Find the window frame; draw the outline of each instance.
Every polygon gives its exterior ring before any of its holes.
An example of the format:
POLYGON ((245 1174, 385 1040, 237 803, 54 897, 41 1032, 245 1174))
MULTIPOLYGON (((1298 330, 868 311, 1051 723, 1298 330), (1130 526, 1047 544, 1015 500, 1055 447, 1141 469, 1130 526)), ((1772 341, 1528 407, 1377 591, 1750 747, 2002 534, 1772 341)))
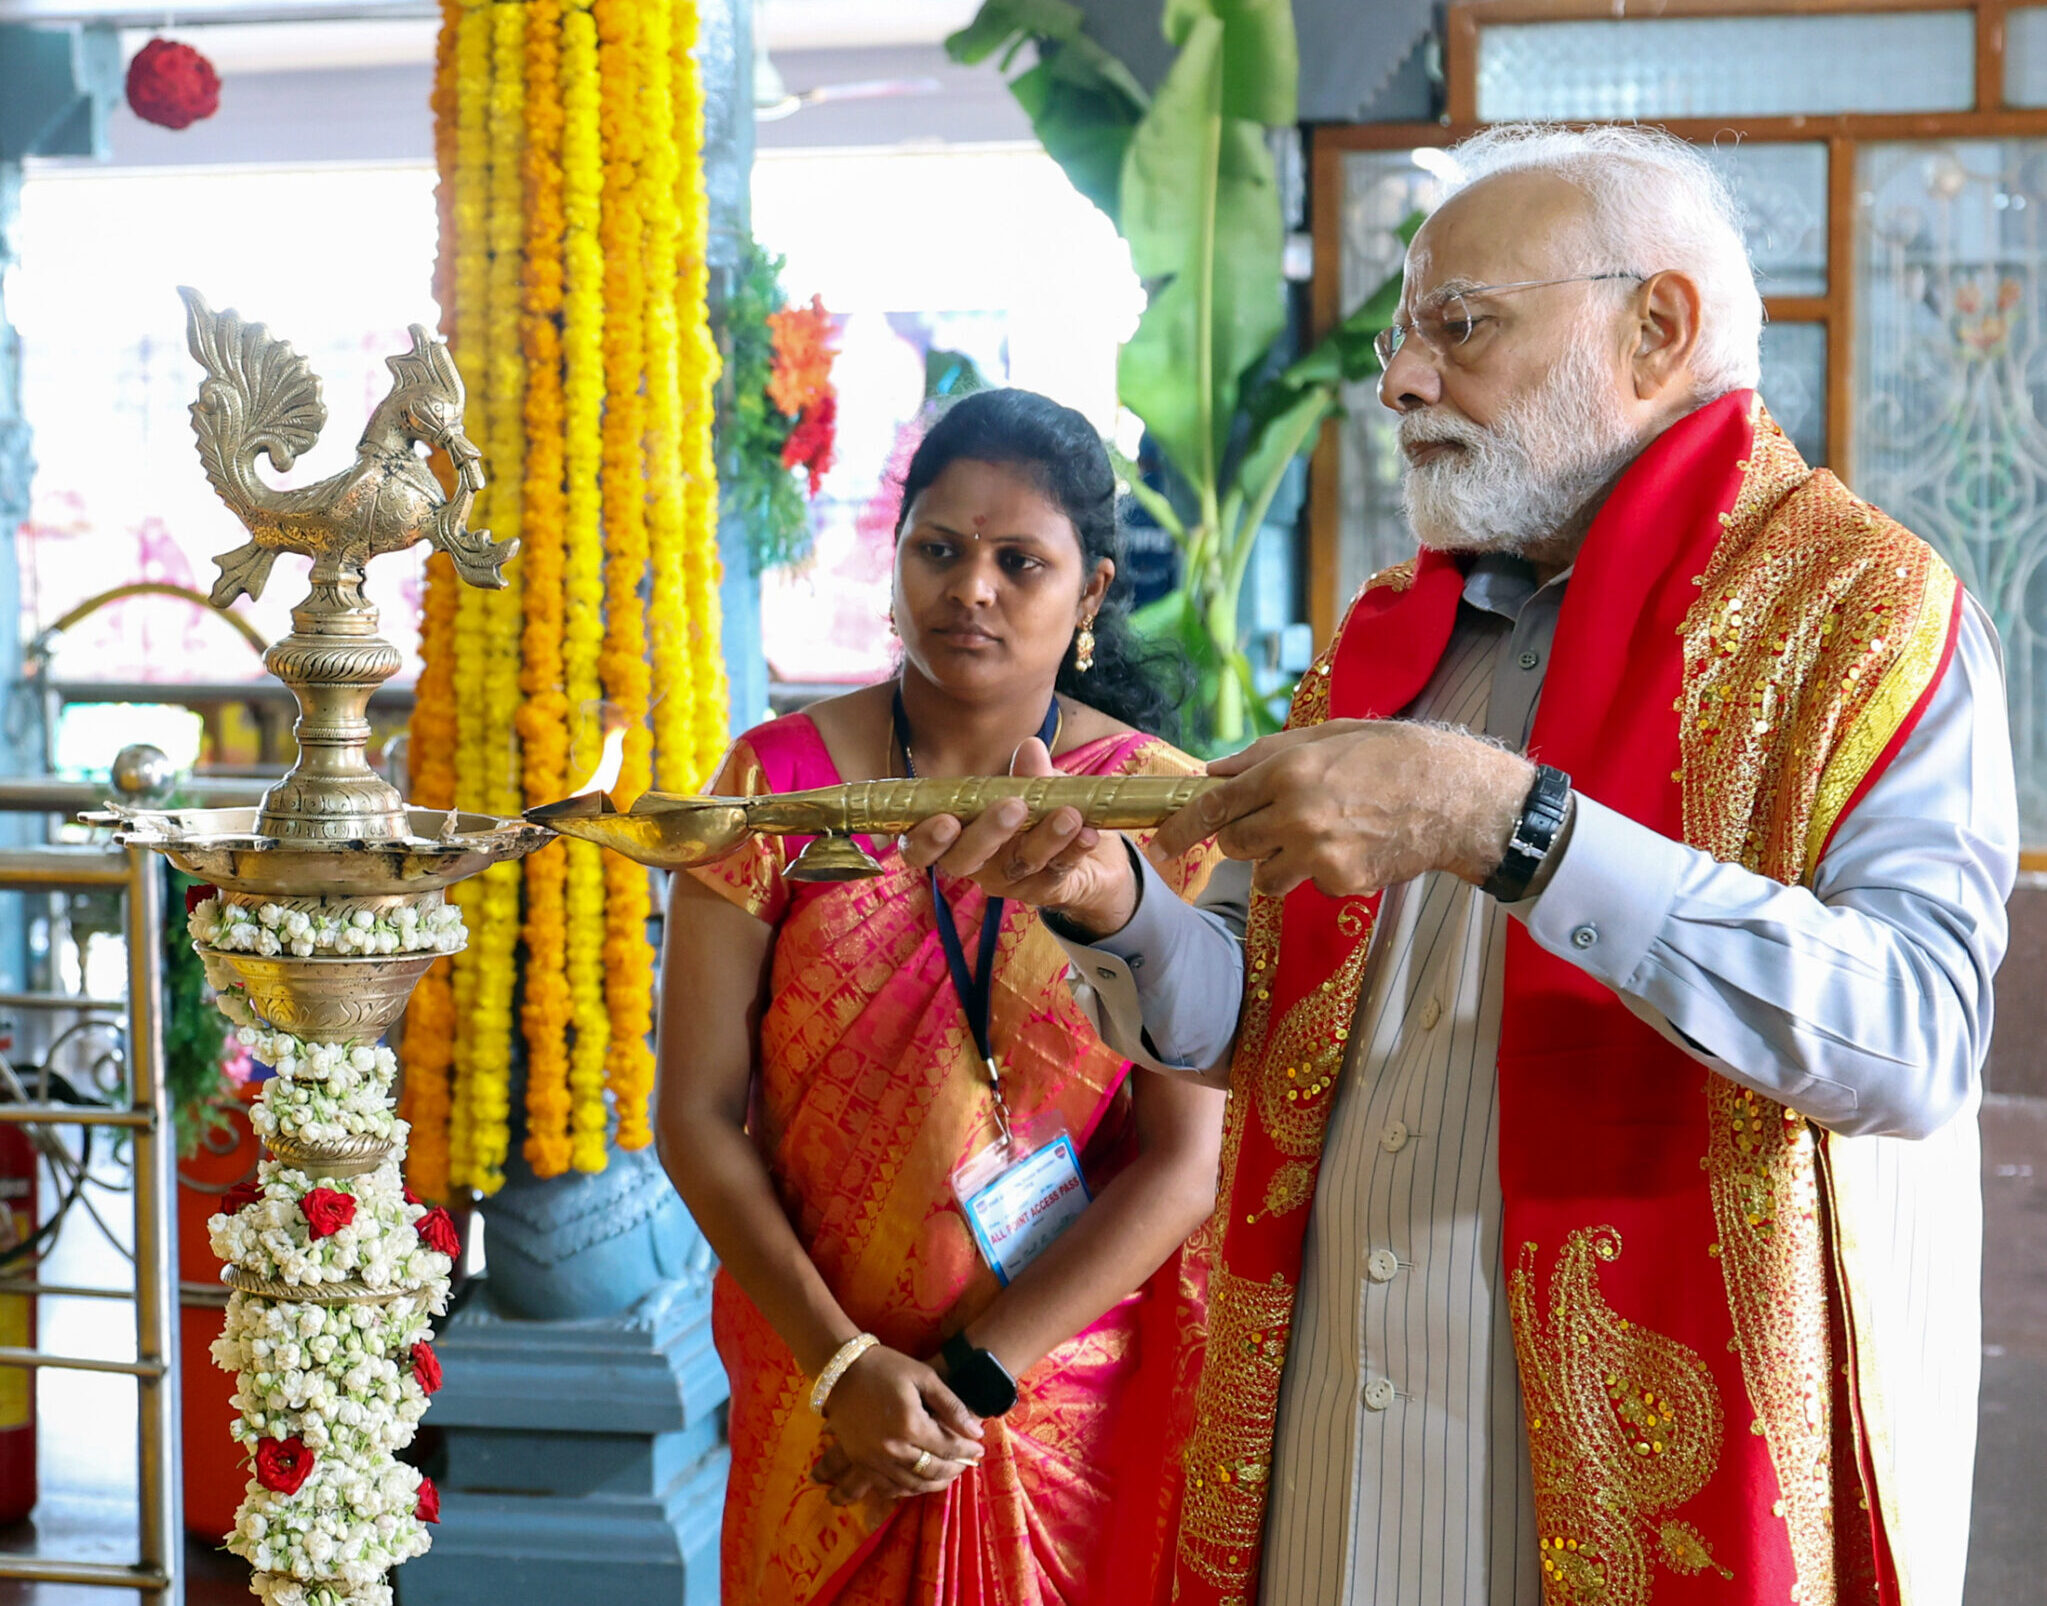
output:
MULTIPOLYGON (((1655 18, 1849 14, 1974 10, 1976 106, 1964 112, 1671 119, 1656 125, 1698 144, 1731 135, 1752 143, 1827 144, 1827 292, 1820 296, 1765 296, 1770 322, 1818 324, 1827 335, 1825 430, 1828 466, 1852 485, 1855 180, 1861 144, 1914 139, 2047 137, 2047 108, 2011 108, 2004 103, 2006 18, 2014 10, 2041 9, 2047 0, 1659 0, 1655 18)), ((1476 120, 1478 37, 1486 25, 1618 18, 1613 0, 1452 0, 1446 15, 1444 49, 1447 115, 1434 123, 1317 124, 1310 133, 1311 226, 1314 246, 1310 320, 1317 339, 1342 317, 1340 221, 1344 186, 1343 159, 1349 152, 1448 147, 1488 126, 1476 120)), ((1318 646, 1331 640, 1345 599, 1338 595, 1339 500, 1337 427, 1326 427, 1311 464, 1307 590, 1310 620, 1318 646)))

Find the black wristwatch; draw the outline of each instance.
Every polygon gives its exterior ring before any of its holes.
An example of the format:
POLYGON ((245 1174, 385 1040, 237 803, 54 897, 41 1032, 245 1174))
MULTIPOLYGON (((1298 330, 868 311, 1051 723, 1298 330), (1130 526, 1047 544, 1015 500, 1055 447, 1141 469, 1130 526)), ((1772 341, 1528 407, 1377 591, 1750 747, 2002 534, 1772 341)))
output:
POLYGON ((1481 891, 1501 902, 1517 902, 1527 895, 1532 880, 1553 847, 1566 818, 1571 792, 1571 777, 1564 772, 1548 765, 1539 765, 1499 866, 1483 884, 1481 891))
POLYGON ((947 1369, 947 1383, 957 1398, 978 1416, 985 1418, 1002 1416, 1016 1403, 1017 1384, 1001 1361, 989 1351, 973 1347, 961 1331, 945 1341, 940 1352, 947 1369))

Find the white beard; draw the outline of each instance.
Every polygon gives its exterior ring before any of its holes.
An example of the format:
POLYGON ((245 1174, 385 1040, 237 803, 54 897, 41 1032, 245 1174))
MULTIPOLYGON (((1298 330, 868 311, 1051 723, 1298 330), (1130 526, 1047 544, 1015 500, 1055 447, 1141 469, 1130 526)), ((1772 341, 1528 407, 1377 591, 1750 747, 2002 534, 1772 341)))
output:
POLYGON ((1594 338, 1577 339, 1534 392, 1503 409, 1495 426, 1485 428, 1446 412, 1426 408, 1401 417, 1398 436, 1404 449, 1441 440, 1453 447, 1422 464, 1407 464, 1403 483, 1403 507, 1421 544, 1435 550, 1521 552, 1570 532, 1602 491, 1643 447, 1614 393, 1612 376, 1600 363, 1594 338))

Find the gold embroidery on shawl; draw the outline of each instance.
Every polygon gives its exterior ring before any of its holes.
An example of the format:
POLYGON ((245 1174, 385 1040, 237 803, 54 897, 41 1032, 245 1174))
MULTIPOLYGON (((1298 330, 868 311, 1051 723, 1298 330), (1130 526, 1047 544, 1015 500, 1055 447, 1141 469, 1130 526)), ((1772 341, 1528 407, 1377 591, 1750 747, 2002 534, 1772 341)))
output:
POLYGON ((1219 1266, 1211 1276, 1209 1342, 1202 1383, 1203 1404, 1186 1456, 1182 1551, 1201 1577, 1222 1588, 1241 1581, 1261 1534, 1273 1433, 1295 1295, 1294 1287, 1277 1274, 1262 1283, 1239 1278, 1219 1266))
MULTIPOLYGON (((1354 942, 1336 971, 1287 1011, 1266 1045, 1253 1086, 1260 1116, 1276 1147, 1287 1154, 1304 1156, 1319 1153, 1343 1063, 1369 945, 1370 920, 1361 901, 1348 900, 1338 916, 1338 928, 1354 942)), ((1260 972, 1253 993, 1264 991, 1265 973, 1260 972)), ((1299 1203, 1312 1196, 1312 1185, 1302 1192, 1299 1203)))
MULTIPOLYGON (((1807 874, 1817 867, 1821 851, 1849 801, 1917 703, 1938 668, 1946 644, 1958 583, 1954 575, 1935 559, 1930 562, 1916 621, 1906 626, 1903 647, 1881 679, 1866 709, 1847 733, 1820 779, 1808 833, 1806 856, 1807 874)), ((1886 643, 1879 640, 1870 643, 1870 656, 1875 659, 1886 643)), ((1850 667, 1848 676, 1858 676, 1858 668, 1850 667)))
POLYGON ((1718 1465, 1723 1419, 1718 1391, 1704 1362, 1689 1347, 1616 1315, 1599 1291, 1598 1263, 1620 1258, 1622 1237, 1608 1225, 1569 1234, 1550 1280, 1546 1321, 1537 1287, 1537 1244, 1525 1243, 1510 1279, 1509 1298, 1527 1418, 1546 1606, 1644 1606, 1651 1598, 1652 1556, 1689 1575, 1709 1567, 1731 1579, 1695 1527, 1664 1515, 1697 1495, 1718 1465))
MULTIPOLYGON (((1283 1094, 1303 1078, 1285 1078, 1273 1034, 1270 988, 1279 960, 1283 899, 1253 894, 1245 934, 1246 995, 1225 1118, 1214 1232, 1219 1254, 1209 1282, 1209 1341, 1198 1389, 1194 1432, 1186 1452, 1180 1554, 1194 1573, 1223 1592, 1220 1606, 1244 1606, 1250 1597, 1250 1569, 1262 1531, 1280 1382, 1296 1289, 1281 1276, 1255 1281, 1231 1273, 1219 1247, 1227 1241, 1242 1145, 1255 1107, 1262 1121, 1273 1104, 1295 1113, 1282 1119, 1304 1157, 1318 1151, 1332 1099, 1318 1096, 1306 1112, 1283 1094)), ((1306 1050, 1307 1011, 1342 1058, 1373 924, 1365 901, 1353 900, 1338 914, 1339 929, 1355 943, 1343 966, 1290 1012, 1281 1033, 1301 1016, 1306 1050)), ((1287 727, 1318 725, 1328 717, 1334 644, 1324 649, 1296 687, 1287 727)), ((1304 1160, 1281 1167, 1260 1204, 1276 1213, 1299 1208, 1313 1198, 1313 1168, 1304 1160)), ((1405 590, 1415 570, 1408 562, 1373 578, 1359 596, 1379 584, 1405 590)), ((1280 1122, 1268 1126, 1279 1144, 1280 1122)))
MULTIPOLYGON (((1809 471, 1759 403, 1754 444, 1739 497, 1685 624, 1680 741, 1684 840, 1789 884, 1808 880, 1830 830, 1933 676, 1945 641, 1956 582, 1930 549, 1881 513, 1851 497, 1829 473, 1809 471)), ((1720 1241, 1708 1250, 1720 1260, 1747 1391, 1778 1478, 1799 1600, 1817 1606, 1836 1600, 1827 1244, 1819 1210, 1818 1133, 1787 1108, 1715 1075, 1708 1080, 1709 1148, 1704 1159, 1720 1241)))

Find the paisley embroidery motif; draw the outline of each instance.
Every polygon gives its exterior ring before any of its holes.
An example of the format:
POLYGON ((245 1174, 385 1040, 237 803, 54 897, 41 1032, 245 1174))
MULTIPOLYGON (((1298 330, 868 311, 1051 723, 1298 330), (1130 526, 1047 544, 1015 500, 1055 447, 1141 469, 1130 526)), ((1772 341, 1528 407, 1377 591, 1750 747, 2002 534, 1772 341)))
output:
POLYGON ((1710 1568, 1732 1578, 1694 1527, 1667 1515, 1703 1490, 1718 1464, 1724 1420, 1718 1390, 1698 1354, 1613 1312, 1599 1290, 1599 1264, 1620 1258, 1620 1233, 1606 1226, 1571 1233, 1550 1276, 1546 1316, 1538 1289, 1537 1244, 1525 1243, 1510 1279, 1509 1299, 1526 1408, 1546 1606, 1643 1606, 1651 1600, 1654 1562, 1686 1575, 1710 1568))

